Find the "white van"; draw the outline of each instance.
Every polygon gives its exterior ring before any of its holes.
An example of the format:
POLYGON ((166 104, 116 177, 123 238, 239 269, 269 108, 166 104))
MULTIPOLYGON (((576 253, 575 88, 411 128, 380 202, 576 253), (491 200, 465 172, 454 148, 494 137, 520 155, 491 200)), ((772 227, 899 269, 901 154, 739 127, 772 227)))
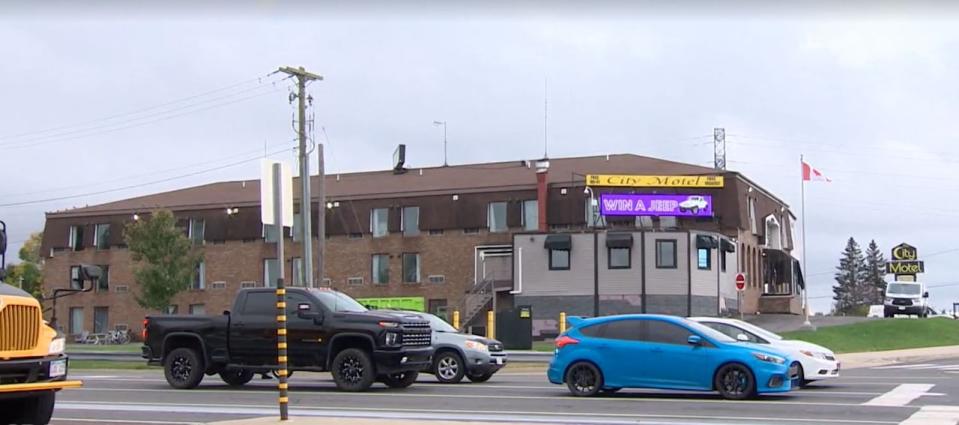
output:
POLYGON ((885 294, 884 307, 884 317, 889 318, 897 314, 914 315, 922 318, 927 316, 929 294, 926 290, 925 284, 920 282, 908 282, 896 281, 888 284, 885 294))

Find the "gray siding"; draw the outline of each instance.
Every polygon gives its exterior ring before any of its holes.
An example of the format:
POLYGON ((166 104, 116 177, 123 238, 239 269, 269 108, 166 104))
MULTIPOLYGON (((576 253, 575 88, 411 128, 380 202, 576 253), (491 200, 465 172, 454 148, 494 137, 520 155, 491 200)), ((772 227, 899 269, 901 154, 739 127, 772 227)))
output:
POLYGON ((647 294, 668 295, 688 295, 688 270, 689 260, 686 256, 688 241, 686 232, 647 232, 645 236, 646 242, 646 282, 647 294), (675 269, 656 268, 656 240, 676 240, 677 265, 675 269))
POLYGON ((546 234, 524 234, 514 236, 514 273, 516 273, 515 285, 522 285, 522 295, 593 295, 593 234, 571 234, 570 270, 549 270, 549 252, 544 246, 546 234))
MULTIPOLYGON (((640 246, 642 233, 634 231, 633 236, 634 243, 630 253, 631 257, 631 266, 627 269, 609 269, 609 251, 606 245, 606 233, 599 234, 599 254, 600 286, 599 291, 601 295, 625 295, 634 294, 638 295, 642 293, 641 270, 642 264, 642 258, 640 246)), ((592 275, 588 281, 592 282, 592 275)))

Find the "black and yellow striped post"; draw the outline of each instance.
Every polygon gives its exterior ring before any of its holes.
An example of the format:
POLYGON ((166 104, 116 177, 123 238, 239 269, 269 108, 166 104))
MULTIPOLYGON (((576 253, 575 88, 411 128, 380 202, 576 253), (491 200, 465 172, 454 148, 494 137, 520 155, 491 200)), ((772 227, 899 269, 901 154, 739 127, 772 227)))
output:
POLYGON ((277 301, 276 305, 277 309, 277 363, 278 367, 277 374, 279 381, 278 388, 279 394, 280 420, 288 420, 288 387, 287 378, 288 374, 287 361, 287 338, 286 291, 283 277, 277 280, 277 290, 276 288, 277 301))

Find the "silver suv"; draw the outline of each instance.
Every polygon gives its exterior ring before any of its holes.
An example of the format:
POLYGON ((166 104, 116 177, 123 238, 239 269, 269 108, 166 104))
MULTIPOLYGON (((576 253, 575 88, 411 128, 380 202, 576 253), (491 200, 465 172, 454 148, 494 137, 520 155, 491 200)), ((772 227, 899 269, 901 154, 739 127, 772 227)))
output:
POLYGON ((434 350, 433 362, 430 368, 423 371, 435 375, 438 381, 445 383, 458 383, 465 377, 474 383, 485 382, 507 364, 507 355, 501 342, 460 332, 442 319, 432 314, 415 312, 408 312, 420 316, 429 321, 432 329, 432 342, 434 350))

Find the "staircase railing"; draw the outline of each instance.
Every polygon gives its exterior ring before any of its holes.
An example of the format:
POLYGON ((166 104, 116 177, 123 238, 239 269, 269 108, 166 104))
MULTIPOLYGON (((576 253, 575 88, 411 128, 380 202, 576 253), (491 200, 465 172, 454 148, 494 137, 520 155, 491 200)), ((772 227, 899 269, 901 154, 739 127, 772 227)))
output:
POLYGON ((494 295, 494 281, 491 277, 473 286, 465 295, 459 306, 460 311, 462 312, 460 325, 462 329, 467 329, 478 316, 485 311, 492 300, 494 295))

